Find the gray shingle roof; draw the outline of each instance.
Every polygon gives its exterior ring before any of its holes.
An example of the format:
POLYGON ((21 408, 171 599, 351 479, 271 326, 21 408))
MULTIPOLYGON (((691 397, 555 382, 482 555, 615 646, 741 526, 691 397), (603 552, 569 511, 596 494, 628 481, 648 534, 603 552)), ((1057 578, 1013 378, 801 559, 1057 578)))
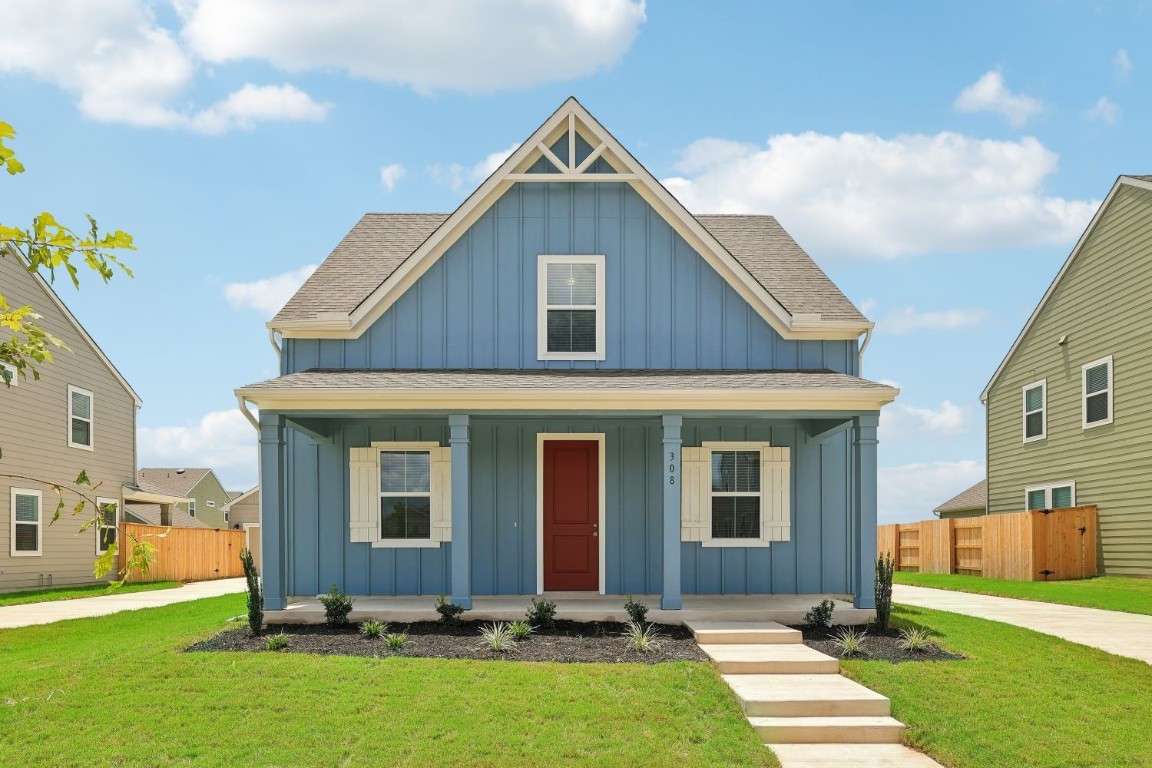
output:
POLYGON ((887 385, 827 370, 775 371, 712 370, 708 371, 660 370, 443 370, 390 370, 312 369, 256 383, 243 388, 247 390, 334 389, 494 389, 499 388, 548 389, 788 389, 816 387, 842 389, 888 389, 887 385))
MULTIPOLYGON (((159 504, 142 504, 128 503, 124 506, 126 515, 136 522, 148 525, 161 525, 161 509, 159 504)), ((171 526, 178 528, 210 528, 207 524, 200 520, 189 515, 181 510, 173 508, 171 526)))
POLYGON ((184 497, 212 470, 208 468, 143 468, 138 471, 138 485, 141 490, 184 497))
MULTIPOLYGON (((274 321, 308 320, 323 312, 350 313, 382 283, 447 219, 449 214, 423 213, 368 213, 363 216, 316 271, 278 313, 274 321)), ((865 321, 864 317, 773 217, 760 215, 702 215, 695 217, 760 284, 793 314, 819 313, 824 320, 865 321)))
POLYGON ((982 480, 933 509, 935 513, 976 509, 986 509, 987 501, 987 480, 982 480))
POLYGON ((1152 182, 1152 175, 1145 175, 1125 174, 1125 176, 1147 182, 1152 182))

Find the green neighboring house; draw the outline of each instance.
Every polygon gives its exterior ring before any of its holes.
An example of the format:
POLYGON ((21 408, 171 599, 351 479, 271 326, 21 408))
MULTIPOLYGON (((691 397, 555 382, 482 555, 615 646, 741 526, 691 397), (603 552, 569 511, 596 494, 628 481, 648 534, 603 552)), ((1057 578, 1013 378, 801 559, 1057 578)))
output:
POLYGON ((988 510, 992 514, 1090 504, 1098 507, 1101 569, 1108 574, 1152 577, 1152 385, 1152 176, 1120 176, 982 394, 987 416, 988 510))
POLYGON ((932 514, 941 519, 954 519, 975 517, 987 514, 987 480, 981 480, 935 508, 932 514))
POLYGON ((173 510, 175 520, 175 513, 183 512, 213 528, 230 528, 226 506, 233 499, 210 468, 145 468, 138 471, 138 483, 141 487, 152 488, 189 499, 189 502, 176 505, 173 510))

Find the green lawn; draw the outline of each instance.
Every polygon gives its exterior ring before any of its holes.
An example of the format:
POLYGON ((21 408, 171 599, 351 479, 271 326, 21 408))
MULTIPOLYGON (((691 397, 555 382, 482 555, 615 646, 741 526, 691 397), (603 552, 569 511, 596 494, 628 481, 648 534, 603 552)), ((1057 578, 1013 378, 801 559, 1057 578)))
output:
POLYGON ((15 605, 92 597, 108 594, 117 594, 173 588, 182 586, 180 582, 160 581, 124 585, 110 593, 107 585, 93 585, 51 588, 5 593, 0 593, 0 607, 15 605))
POLYGON ((905 739, 951 768, 1146 768, 1152 765, 1152 666, 1006 624, 930 610, 897 606, 894 615, 898 621, 932 628, 943 646, 969 656, 965 661, 893 664, 882 662, 844 662, 844 673, 893 700, 893 716, 911 726, 905 739))
POLYGON ((232 766, 570 766, 775 766, 774 756, 760 744, 726 687, 707 664, 551 664, 325 657, 293 654, 182 653, 179 649, 222 628, 227 618, 244 612, 244 595, 233 595, 153 609, 0 632, 0 765, 232 766))
POLYGON ((1106 576, 1083 580, 1044 582, 1012 581, 961 575, 929 574, 899 572, 893 575, 895 583, 992 595, 1143 614, 1152 615, 1152 579, 1106 576))

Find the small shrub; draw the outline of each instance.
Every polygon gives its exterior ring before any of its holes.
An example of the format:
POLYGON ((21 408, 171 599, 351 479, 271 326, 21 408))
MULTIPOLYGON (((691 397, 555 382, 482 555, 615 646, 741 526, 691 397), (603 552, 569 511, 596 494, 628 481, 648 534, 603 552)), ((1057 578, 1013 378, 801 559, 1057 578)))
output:
POLYGON ((450 625, 456 625, 460 623, 460 616, 465 610, 462 606, 448 601, 446 595, 440 594, 435 605, 435 609, 440 615, 439 623, 450 625))
POLYGON ((894 565, 890 551, 877 557, 874 594, 875 594, 876 614, 875 624, 881 633, 886 632, 889 626, 892 604, 893 578, 894 565))
POLYGON ((268 637, 266 641, 266 650, 271 651, 278 651, 287 648, 289 644, 288 636, 282 631, 279 634, 268 637))
POLYGON ((387 648, 391 650, 401 650, 407 642, 408 636, 404 633, 391 633, 384 636, 384 642, 387 648))
POLYGON ((826 599, 814 606, 807 612, 804 619, 806 624, 813 626, 821 626, 827 628, 831 628, 833 619, 834 603, 832 600, 826 599))
POLYGON ((319 600, 325 608, 326 623, 330 626, 338 626, 347 624, 349 615, 353 607, 354 600, 346 594, 334 583, 327 594, 318 595, 319 600))
POLYGON ((854 656, 863 653, 865 641, 867 637, 867 631, 859 632, 850 627, 842 627, 836 634, 831 642, 838 648, 842 656, 854 656))
POLYGON ((506 622, 500 622, 480 627, 480 633, 485 647, 496 652, 507 652, 515 650, 516 642, 512 635, 510 625, 506 622))
POLYGON ((525 640, 535 630, 529 622, 523 620, 519 620, 509 623, 509 630, 513 639, 517 641, 525 640))
POLYGON ((555 624, 556 602, 549 600, 542 600, 538 601, 533 597, 526 613, 526 619, 533 626, 548 629, 554 628, 555 624))
POLYGON ((254 636, 260 635, 262 630, 264 614, 263 610, 264 602, 259 576, 251 551, 247 548, 241 548, 240 557, 246 581, 248 617, 248 623, 251 631, 254 636))
POLYGON ((914 652, 922 652, 930 649, 935 646, 931 639, 931 634, 927 629, 916 627, 900 629, 900 638, 897 644, 901 649, 914 652))
POLYGON ((659 649, 660 645, 658 641, 660 634, 654 625, 650 624, 646 625, 636 621, 629 621, 626 625, 626 629, 622 634, 626 639, 629 648, 634 651, 642 653, 648 653, 659 649))
POLYGON ((646 619, 648 608, 646 604, 635 602, 630 593, 624 607, 630 617, 631 621, 640 624, 646 623, 646 619))
POLYGON ((387 632, 388 625, 375 619, 370 619, 361 623, 359 629, 359 633, 367 639, 378 639, 387 632))

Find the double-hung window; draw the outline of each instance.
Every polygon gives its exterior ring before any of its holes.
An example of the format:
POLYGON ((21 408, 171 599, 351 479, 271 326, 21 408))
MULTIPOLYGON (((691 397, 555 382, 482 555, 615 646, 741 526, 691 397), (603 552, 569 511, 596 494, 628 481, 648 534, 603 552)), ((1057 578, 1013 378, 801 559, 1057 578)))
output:
POLYGON ((792 515, 790 448, 750 442, 705 442, 700 448, 686 447, 682 449, 681 541, 697 541, 708 547, 768 547, 772 541, 789 541, 792 515))
POLYGON ((1082 407, 1083 429, 1113 423, 1113 357, 1108 356, 1082 366, 1082 407))
POLYGON ((1033 486, 1029 486, 1025 491, 1026 497, 1026 506, 1028 510, 1056 509, 1072 507, 1076 504, 1075 482, 1070 481, 1033 486))
POLYGON ((1024 386, 1022 395, 1023 415, 1023 442, 1029 442, 1043 439, 1046 435, 1046 379, 1024 386))
POLYGON ((443 542, 451 540, 451 449, 434 442, 375 442, 369 448, 350 448, 349 538, 350 542, 366 542, 375 547, 438 547, 443 542))
POLYGON ((97 511, 96 554, 103 554, 117 542, 119 515, 119 503, 116 499, 97 497, 97 511))
POLYGON ((187 504, 188 510, 188 514, 191 518, 196 516, 196 499, 190 499, 187 504))
POLYGON ((92 392, 69 385, 68 390, 69 425, 68 446, 89 450, 93 450, 94 400, 92 392))
POLYGON ((541 255, 538 266, 538 357, 542 360, 605 360, 605 314, 604 255, 572 256, 541 255))
POLYGON ((381 541, 394 540, 431 540, 431 457, 429 451, 402 451, 384 450, 379 452, 380 480, 380 537, 381 541))
POLYGON ((42 516, 42 491, 16 488, 12 488, 10 497, 11 505, 11 542, 10 553, 12 557, 27 556, 38 556, 42 554, 43 521, 42 516))
POLYGON ((760 539, 761 507, 761 450, 713 450, 710 455, 711 463, 711 535, 713 539, 760 539))

